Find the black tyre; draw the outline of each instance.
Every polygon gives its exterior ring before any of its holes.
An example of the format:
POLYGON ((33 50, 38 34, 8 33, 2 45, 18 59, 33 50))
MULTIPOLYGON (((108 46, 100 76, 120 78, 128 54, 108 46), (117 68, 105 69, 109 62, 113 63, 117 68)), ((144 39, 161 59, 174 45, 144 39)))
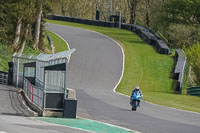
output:
POLYGON ((136 111, 137 107, 136 104, 136 100, 134 100, 132 106, 132 111, 136 111))

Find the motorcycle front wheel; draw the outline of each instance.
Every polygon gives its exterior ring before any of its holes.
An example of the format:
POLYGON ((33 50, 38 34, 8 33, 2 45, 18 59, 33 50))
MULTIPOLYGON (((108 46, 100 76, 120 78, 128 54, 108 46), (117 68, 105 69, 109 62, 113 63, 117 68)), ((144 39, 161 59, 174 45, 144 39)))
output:
POLYGON ((136 111, 137 109, 137 105, 135 104, 137 104, 136 100, 133 100, 132 103, 132 111, 136 111))

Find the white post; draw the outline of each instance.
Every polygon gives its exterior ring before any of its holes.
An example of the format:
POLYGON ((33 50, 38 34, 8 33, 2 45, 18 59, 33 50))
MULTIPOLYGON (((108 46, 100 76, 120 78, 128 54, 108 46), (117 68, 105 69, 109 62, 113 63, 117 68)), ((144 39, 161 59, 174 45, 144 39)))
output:
POLYGON ((65 61, 66 59, 65 64, 66 62, 66 67, 64 79, 64 100, 67 96, 67 75, 68 61, 69 61, 66 57, 65 61))
POLYGON ((119 28, 121 28, 121 11, 119 11, 119 28))
POLYGON ((19 70, 19 64, 20 66, 19 62, 20 64, 20 60, 17 56, 17 71, 16 69, 17 73, 17 81, 16 86, 18 89, 19 78, 19 74, 18 76, 19 70))
POLYGON ((43 74, 44 77, 43 82, 44 80, 43 85, 44 88, 43 89, 43 111, 45 111, 46 105, 46 72, 44 67, 44 76, 43 74))

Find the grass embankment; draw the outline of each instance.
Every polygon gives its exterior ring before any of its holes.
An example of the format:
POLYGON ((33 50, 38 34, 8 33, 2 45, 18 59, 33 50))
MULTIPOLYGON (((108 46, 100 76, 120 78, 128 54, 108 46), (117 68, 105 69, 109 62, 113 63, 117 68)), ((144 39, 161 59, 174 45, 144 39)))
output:
POLYGON ((12 61, 12 54, 9 48, 1 44, 0 45, 0 71, 3 71, 8 72, 8 62, 11 61, 12 61))
POLYGON ((130 96, 131 91, 136 85, 140 86, 143 92, 144 96, 143 100, 158 104, 172 107, 181 109, 194 111, 196 112, 200 112, 200 98, 198 97, 183 95, 174 94, 174 92, 172 89, 174 80, 172 79, 170 74, 173 68, 174 62, 172 56, 166 55, 162 55, 157 53, 152 46, 146 44, 135 34, 129 31, 115 28, 110 28, 102 27, 73 23, 65 22, 61 21, 47 20, 47 22, 57 24, 75 27, 87 29, 95 31, 107 35, 120 43, 124 50, 125 54, 125 64, 124 75, 121 82, 118 87, 117 91, 130 96))
POLYGON ((56 52, 60 52, 63 51, 68 50, 68 47, 65 41, 58 36, 54 33, 50 31, 46 30, 46 32, 50 37, 56 49, 56 52))

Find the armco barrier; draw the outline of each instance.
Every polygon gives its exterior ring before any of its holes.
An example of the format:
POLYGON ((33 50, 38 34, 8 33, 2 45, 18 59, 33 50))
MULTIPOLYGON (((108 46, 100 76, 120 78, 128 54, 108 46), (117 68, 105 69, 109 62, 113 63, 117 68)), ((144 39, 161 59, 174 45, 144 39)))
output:
POLYGON ((91 25, 92 25, 92 20, 86 19, 84 19, 84 24, 91 25))
POLYGON ((122 23, 121 26, 122 29, 126 29, 127 30, 132 31, 132 26, 133 25, 129 24, 122 23))
POLYGON ((175 54, 176 65, 175 68, 174 73, 174 77, 177 81, 177 86, 176 91, 179 91, 181 93, 183 81, 185 68, 186 66, 186 56, 183 50, 181 49, 176 49, 175 54))
POLYGON ((190 95, 196 96, 200 96, 200 86, 196 87, 193 87, 187 88, 187 94, 190 95))

